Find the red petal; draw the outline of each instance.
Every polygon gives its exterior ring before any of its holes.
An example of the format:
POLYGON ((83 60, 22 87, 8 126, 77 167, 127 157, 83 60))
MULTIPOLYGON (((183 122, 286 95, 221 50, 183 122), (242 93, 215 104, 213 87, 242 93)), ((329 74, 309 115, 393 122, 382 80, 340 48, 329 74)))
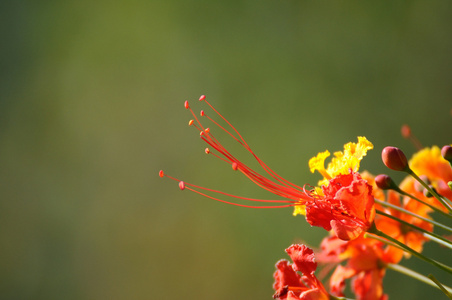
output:
POLYGON ((308 276, 312 276, 315 271, 317 267, 317 263, 315 262, 315 258, 313 250, 304 245, 293 245, 286 249, 286 251, 293 261, 294 263, 293 267, 295 271, 299 271, 303 273, 303 275, 308 276))
POLYGON ((273 276, 275 280, 273 285, 273 289, 277 292, 284 288, 286 286, 301 287, 305 287, 301 280, 301 276, 295 271, 290 263, 286 260, 281 260, 276 263, 276 270, 273 276))

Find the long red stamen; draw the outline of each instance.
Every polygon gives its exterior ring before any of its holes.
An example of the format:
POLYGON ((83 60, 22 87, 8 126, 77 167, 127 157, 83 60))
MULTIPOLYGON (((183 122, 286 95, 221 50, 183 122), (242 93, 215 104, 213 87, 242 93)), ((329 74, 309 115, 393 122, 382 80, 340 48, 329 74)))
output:
POLYGON ((258 163, 265 171, 269 175, 270 179, 260 174, 243 163, 228 151, 213 134, 211 129, 203 125, 200 120, 195 114, 186 100, 184 104, 185 108, 189 110, 193 117, 188 124, 194 127, 199 131, 201 139, 208 144, 210 148, 205 148, 205 153, 212 154, 216 157, 230 164, 233 170, 241 172, 253 182, 260 187, 276 195, 286 198, 291 200, 263 200, 238 196, 219 191, 198 186, 184 182, 160 172, 160 177, 167 177, 174 180, 179 181, 179 186, 181 190, 186 189, 217 201, 230 204, 244 207, 263 208, 271 208, 288 207, 298 205, 303 205, 309 201, 313 201, 313 195, 303 187, 298 186, 281 177, 259 158, 251 149, 237 129, 210 104, 205 98, 205 96, 202 96, 198 99, 205 102, 233 131, 230 131, 209 116, 202 109, 200 116, 205 117, 217 127, 223 131, 242 146, 255 158, 258 163), (276 203, 288 203, 284 205, 270 206, 254 206, 239 204, 223 200, 206 194, 199 190, 206 191, 242 200, 259 202, 276 203), (217 153, 211 152, 215 149, 217 153))
POLYGON ((179 182, 179 187, 182 191, 186 189, 199 194, 208 198, 221 202, 229 204, 243 207, 256 208, 278 208, 291 207, 296 205, 300 205, 300 201, 288 200, 265 200, 239 196, 227 193, 220 191, 207 188, 184 182, 178 179, 166 174, 162 170, 158 173, 160 177, 167 177, 175 181, 179 182), (223 200, 206 194, 201 192, 197 189, 203 190, 235 198, 242 200, 257 202, 272 203, 289 203, 285 205, 265 206, 255 206, 240 204, 223 200))
MULTIPOLYGON (((302 188, 295 185, 289 186, 278 180, 279 184, 261 175, 241 162, 237 159, 222 146, 212 134, 204 131, 201 137, 205 142, 215 149, 226 158, 225 161, 229 161, 229 163, 236 163, 238 167, 248 178, 261 187, 270 191, 271 192, 284 197, 300 199, 306 196, 305 192, 302 188)), ((257 160, 261 163, 260 159, 257 160)), ((216 155, 217 157, 222 158, 216 155)), ((274 176, 271 177, 275 178, 274 176)))
POLYGON ((413 134, 409 125, 405 124, 401 126, 401 135, 405 138, 409 140, 417 150, 419 150, 423 149, 423 147, 421 143, 417 137, 413 134))
POLYGON ((306 195, 304 191, 300 188, 301 190, 294 189, 289 187, 278 184, 261 175, 239 161, 220 145, 215 145, 210 141, 202 135, 202 139, 222 154, 228 159, 224 159, 216 155, 215 156, 223 160, 232 164, 236 164, 235 170, 239 169, 242 173, 259 186, 275 194, 285 197, 293 199, 306 199, 306 195))
POLYGON ((231 127, 235 133, 239 136, 240 140, 231 133, 226 129, 211 118, 203 111, 201 115, 206 117, 212 122, 229 135, 249 151, 255 158, 261 166, 270 176, 284 185, 294 187, 292 188, 300 189, 302 188, 298 186, 281 177, 275 172, 266 164, 254 153, 235 127, 224 117, 206 100, 205 101, 205 95, 203 99, 211 108, 215 112, 231 127))

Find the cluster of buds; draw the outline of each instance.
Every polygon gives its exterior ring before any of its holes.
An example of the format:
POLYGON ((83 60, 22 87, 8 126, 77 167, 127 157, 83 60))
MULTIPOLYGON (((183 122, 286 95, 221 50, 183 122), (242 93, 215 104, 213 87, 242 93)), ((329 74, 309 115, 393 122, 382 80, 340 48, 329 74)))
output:
POLYGON ((188 124, 198 130, 201 138, 208 146, 204 152, 231 165, 232 170, 238 171, 260 187, 279 197, 274 200, 268 200, 243 197, 185 182, 159 171, 159 176, 178 181, 180 190, 189 190, 214 200, 242 207, 257 208, 275 208, 294 207, 294 215, 304 215, 310 225, 324 228, 328 233, 317 252, 304 245, 293 245, 286 249, 293 263, 281 259, 276 265, 274 280, 274 299, 346 299, 344 293, 347 283, 351 282, 350 289, 357 299, 375 300, 388 299, 383 287, 383 279, 388 269, 404 274, 443 291, 452 300, 452 289, 440 282, 432 275, 427 277, 399 264, 402 260, 413 256, 437 267, 439 272, 452 273, 452 268, 423 254, 423 247, 426 242, 433 242, 452 249, 452 241, 436 232, 435 228, 452 233, 452 228, 433 219, 440 214, 452 220, 452 147, 447 145, 440 149, 436 146, 424 149, 405 124, 402 128, 402 134, 413 142, 420 149, 409 161, 401 149, 394 147, 385 147, 382 152, 382 161, 391 170, 404 172, 408 175, 399 185, 386 174, 375 176, 366 171, 359 172, 360 162, 374 146, 364 137, 358 137, 358 143, 345 143, 343 151, 337 151, 326 168, 325 161, 330 155, 329 151, 321 152, 309 161, 310 172, 318 172, 323 176, 315 186, 305 184, 301 186, 288 181, 276 173, 255 154, 239 132, 203 96, 198 99, 207 104, 220 119, 216 120, 202 110, 199 119, 186 100, 184 105, 194 118, 188 124), (236 158, 216 137, 216 132, 203 124, 200 118, 204 118, 250 153, 262 169, 261 174, 236 158), (328 280, 320 281, 314 274, 318 264, 334 269, 328 280), (253 206, 242 202, 254 202, 253 206))

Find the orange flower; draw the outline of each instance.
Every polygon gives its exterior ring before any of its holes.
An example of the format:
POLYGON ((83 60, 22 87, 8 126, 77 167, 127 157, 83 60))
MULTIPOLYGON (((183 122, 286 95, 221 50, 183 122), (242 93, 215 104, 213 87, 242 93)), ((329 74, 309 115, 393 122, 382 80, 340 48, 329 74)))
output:
POLYGON ((336 237, 331 236, 324 239, 321 246, 322 248, 320 257, 330 262, 336 258, 336 263, 342 261, 347 261, 346 266, 338 265, 330 278, 330 282, 331 294, 343 297, 346 284, 346 280, 353 279, 351 287, 358 300, 379 300, 386 299, 386 295, 383 292, 383 279, 385 274, 383 244, 376 240, 364 238, 361 236, 351 241, 338 241, 336 237))
POLYGON ((314 274, 318 264, 315 261, 313 250, 303 245, 293 245, 286 249, 286 251, 293 261, 292 265, 286 260, 281 260, 277 262, 276 267, 277 269, 274 274, 275 281, 273 287, 276 292, 272 298, 281 300, 285 299, 292 300, 298 299, 309 300, 326 300, 330 298, 324 287, 314 274), (304 275, 302 276, 297 272, 300 272, 304 275))
MULTIPOLYGON (((438 193, 452 201, 452 190, 448 187, 447 183, 452 180, 452 169, 448 161, 442 157, 440 148, 436 146, 432 146, 431 148, 425 148, 414 154, 409 163, 413 172, 420 176, 425 175, 431 183, 438 193)), ((436 206, 444 210, 444 207, 438 202, 436 206)))

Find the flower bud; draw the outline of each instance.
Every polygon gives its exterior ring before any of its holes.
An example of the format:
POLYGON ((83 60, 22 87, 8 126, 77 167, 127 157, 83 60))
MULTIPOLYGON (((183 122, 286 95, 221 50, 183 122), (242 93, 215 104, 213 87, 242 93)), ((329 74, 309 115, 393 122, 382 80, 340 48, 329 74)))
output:
POLYGON ((445 159, 451 163, 452 163, 452 147, 450 145, 446 145, 442 148, 441 153, 442 155, 444 159, 445 159))
POLYGON ((389 168, 396 171, 405 171, 409 170, 408 162, 406 157, 402 150, 398 148, 394 147, 388 147, 390 146, 383 148, 382 155, 382 159, 385 165, 389 168))
POLYGON ((375 182, 378 187, 379 188, 383 190, 394 189, 395 184, 391 177, 385 174, 381 174, 375 177, 375 182))

